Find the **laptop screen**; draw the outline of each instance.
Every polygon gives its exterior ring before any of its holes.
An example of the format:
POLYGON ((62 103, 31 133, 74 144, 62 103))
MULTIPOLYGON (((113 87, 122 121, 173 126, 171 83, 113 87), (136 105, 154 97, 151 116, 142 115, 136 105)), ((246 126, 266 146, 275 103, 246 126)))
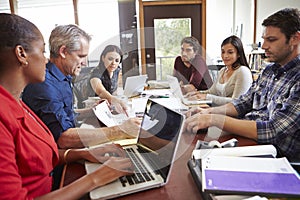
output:
POLYGON ((124 91, 124 95, 128 97, 132 97, 141 94, 144 89, 145 84, 148 77, 146 76, 148 75, 137 75, 139 76, 135 76, 127 77, 125 82, 124 91))
POLYGON ((161 174, 165 181, 170 170, 171 165, 173 161, 175 154, 177 142, 180 134, 184 117, 180 114, 165 107, 149 99, 146 106, 143 120, 138 140, 138 145, 144 147, 151 151, 145 152, 142 154, 145 158, 147 155, 147 160, 150 160, 151 164, 155 171, 161 174))
POLYGON ((167 75, 167 79, 170 86, 170 88, 172 92, 175 96, 179 98, 183 98, 183 95, 181 90, 180 85, 177 78, 173 76, 169 75, 167 75))

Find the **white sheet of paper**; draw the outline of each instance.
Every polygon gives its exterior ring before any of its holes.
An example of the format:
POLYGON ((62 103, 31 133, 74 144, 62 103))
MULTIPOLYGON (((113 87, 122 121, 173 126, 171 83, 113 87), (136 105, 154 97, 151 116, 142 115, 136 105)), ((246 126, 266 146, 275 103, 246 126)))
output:
POLYGON ((147 101, 147 98, 133 98, 132 101, 131 105, 132 109, 132 110, 135 114, 137 116, 142 116, 145 110, 146 105, 147 101))
POLYGON ((93 108, 93 110, 98 119, 108 127, 109 127, 121 124, 121 123, 127 119, 129 118, 123 113, 118 114, 114 115, 111 112, 106 102, 104 101, 93 108))
POLYGON ((151 95, 156 95, 167 96, 171 96, 172 94, 172 92, 168 89, 152 89, 150 90, 145 90, 141 93, 143 94, 148 95, 150 96, 151 95))
POLYGON ((271 155, 276 158, 277 153, 276 148, 272 145, 255 145, 253 146, 243 146, 239 147, 223 148, 203 149, 201 149, 193 150, 192 156, 193 155, 195 159, 202 159, 208 156, 252 156, 267 155, 271 155))

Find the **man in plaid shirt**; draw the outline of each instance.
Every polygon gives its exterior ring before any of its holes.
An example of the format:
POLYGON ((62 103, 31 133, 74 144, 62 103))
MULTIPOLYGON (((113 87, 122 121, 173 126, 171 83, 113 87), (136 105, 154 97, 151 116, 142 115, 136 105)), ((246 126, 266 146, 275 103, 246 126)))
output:
POLYGON ((279 156, 285 156, 291 161, 300 161, 300 103, 299 105, 300 88, 300 13, 298 9, 287 8, 277 12, 265 19, 262 24, 264 28, 262 37, 264 41, 262 47, 265 51, 268 61, 273 63, 265 68, 251 87, 246 94, 242 95, 239 99, 223 106, 208 108, 209 109, 193 108, 188 112, 185 127, 187 131, 195 132, 199 129, 216 126, 225 131, 246 137, 256 140, 258 144, 272 144, 277 148, 279 156))

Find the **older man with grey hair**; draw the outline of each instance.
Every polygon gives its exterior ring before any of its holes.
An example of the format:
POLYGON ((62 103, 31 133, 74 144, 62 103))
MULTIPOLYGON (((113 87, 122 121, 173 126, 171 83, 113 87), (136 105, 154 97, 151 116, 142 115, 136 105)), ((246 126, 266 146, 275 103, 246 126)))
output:
POLYGON ((72 76, 78 76, 82 66, 86 66, 87 58, 91 36, 76 25, 62 25, 54 28, 49 38, 50 60, 47 64, 46 69, 46 80, 41 83, 28 85, 24 90, 22 97, 23 101, 41 118, 51 131, 60 149, 61 148, 75 148, 93 145, 118 139, 132 138, 132 134, 137 133, 138 128, 135 128, 133 121, 126 121, 120 126, 98 128, 92 129, 76 128, 76 118, 93 114, 91 109, 80 109, 74 110, 73 105, 72 80, 72 76))

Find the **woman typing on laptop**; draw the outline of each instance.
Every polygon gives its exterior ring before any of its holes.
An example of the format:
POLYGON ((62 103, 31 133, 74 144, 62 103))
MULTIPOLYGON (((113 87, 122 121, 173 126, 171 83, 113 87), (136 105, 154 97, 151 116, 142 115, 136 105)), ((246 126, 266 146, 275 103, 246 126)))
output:
POLYGON ((191 100, 202 99, 212 100, 213 105, 222 105, 230 102, 246 92, 250 87, 253 81, 252 74, 246 59, 242 43, 238 37, 233 35, 227 38, 222 42, 221 47, 221 56, 223 61, 225 65, 220 71, 216 81, 214 83, 208 90, 193 91, 189 93, 185 96, 191 100))
POLYGON ((131 163, 129 159, 125 157, 124 151, 117 145, 106 145, 91 149, 70 149, 66 150, 58 149, 53 137, 48 128, 20 98, 22 92, 26 85, 30 83, 37 83, 45 80, 45 67, 47 60, 44 55, 45 49, 45 43, 42 34, 35 25, 25 19, 15 15, 0 13, 0 105, 0 132, 1 136, 0 145, 1 150, 0 159, 0 184, 2 188, 0 191, 0 199, 78 199, 86 193, 97 187, 102 186, 115 180, 120 177, 131 173, 131 163), (79 179, 75 182, 65 187, 51 192, 52 182, 53 184, 52 170, 56 165, 83 159, 93 162, 99 162, 104 163, 96 171, 79 179), (106 152, 117 154, 120 157, 112 157, 106 156, 106 152))

